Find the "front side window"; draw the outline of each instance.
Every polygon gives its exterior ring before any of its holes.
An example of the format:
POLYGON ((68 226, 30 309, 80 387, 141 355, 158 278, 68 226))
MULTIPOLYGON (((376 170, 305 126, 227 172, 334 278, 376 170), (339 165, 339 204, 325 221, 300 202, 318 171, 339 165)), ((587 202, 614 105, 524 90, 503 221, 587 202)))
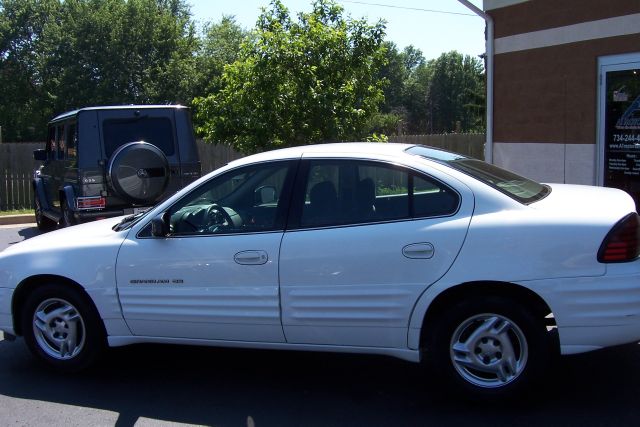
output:
POLYGON ((170 235, 202 235, 256 232, 280 230, 284 227, 283 213, 288 207, 287 201, 289 192, 285 187, 291 163, 286 162, 247 166, 215 178, 190 193, 169 210, 170 235))
POLYGON ((300 219, 300 227, 315 227, 387 221, 423 217, 450 215, 456 211, 459 203, 458 195, 442 183, 412 171, 388 164, 362 161, 334 160, 318 160, 310 162, 300 219))

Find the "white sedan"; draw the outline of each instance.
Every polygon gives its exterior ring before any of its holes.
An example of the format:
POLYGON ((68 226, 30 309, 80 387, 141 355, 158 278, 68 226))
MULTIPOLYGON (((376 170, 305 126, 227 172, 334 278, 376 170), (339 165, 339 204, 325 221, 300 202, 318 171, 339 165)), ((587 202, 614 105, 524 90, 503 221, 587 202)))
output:
POLYGON ((342 143, 284 149, 243 158, 209 174, 143 214, 79 225, 33 238, 0 252, 0 328, 8 338, 20 334, 36 357, 57 369, 73 372, 89 366, 106 347, 140 343, 160 343, 381 354, 416 362, 426 359, 449 384, 475 394, 499 396, 521 391, 541 376, 555 353, 573 354, 640 340, 640 246, 638 217, 632 197, 617 189, 537 183, 475 159, 427 147, 414 145, 342 143))

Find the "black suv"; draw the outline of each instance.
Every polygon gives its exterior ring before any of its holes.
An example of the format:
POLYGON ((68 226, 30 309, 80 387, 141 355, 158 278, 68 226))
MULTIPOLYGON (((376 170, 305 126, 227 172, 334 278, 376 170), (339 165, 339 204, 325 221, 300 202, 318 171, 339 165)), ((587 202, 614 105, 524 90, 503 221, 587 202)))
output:
POLYGON ((43 165, 35 171, 33 180, 35 217, 39 228, 45 230, 53 228, 58 224, 66 226, 85 221, 133 213, 146 209, 201 176, 200 163, 188 108, 174 105, 148 106, 132 105, 126 106, 92 107, 73 111, 57 116, 49 122, 46 148, 34 151, 35 160, 43 161, 43 165))

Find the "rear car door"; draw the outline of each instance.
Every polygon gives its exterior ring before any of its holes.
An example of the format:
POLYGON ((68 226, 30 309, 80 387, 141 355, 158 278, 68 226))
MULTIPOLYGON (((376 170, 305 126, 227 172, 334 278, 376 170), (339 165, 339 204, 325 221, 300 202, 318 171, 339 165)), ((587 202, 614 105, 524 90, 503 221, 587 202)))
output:
POLYGON ((280 257, 280 271, 282 320, 287 342, 296 343, 406 348, 410 314, 419 295, 431 284, 444 275, 454 261, 464 241, 473 210, 474 200, 471 191, 463 186, 454 187, 431 176, 388 163, 356 160, 312 159, 302 163, 288 228, 283 239, 280 257))

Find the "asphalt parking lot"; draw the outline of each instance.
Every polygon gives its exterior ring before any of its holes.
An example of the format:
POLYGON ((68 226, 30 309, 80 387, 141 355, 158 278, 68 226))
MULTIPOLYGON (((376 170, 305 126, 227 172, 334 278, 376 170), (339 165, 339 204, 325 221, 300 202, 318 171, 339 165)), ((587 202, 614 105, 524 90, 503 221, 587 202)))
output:
MULTIPOLYGON (((417 365, 385 357, 339 354, 241 350, 148 345, 132 346, 109 350, 96 368, 80 375, 64 375, 51 372, 39 365, 29 354, 23 342, 19 339, 14 342, 0 340, 0 425, 95 426, 200 425, 227 426, 504 426, 637 426, 640 418, 640 345, 635 344, 564 358, 548 374, 547 386, 534 395, 508 404, 489 404, 471 401, 447 394, 417 365)), ((38 233, 33 226, 1 226, 0 231, 0 249, 38 233)))

